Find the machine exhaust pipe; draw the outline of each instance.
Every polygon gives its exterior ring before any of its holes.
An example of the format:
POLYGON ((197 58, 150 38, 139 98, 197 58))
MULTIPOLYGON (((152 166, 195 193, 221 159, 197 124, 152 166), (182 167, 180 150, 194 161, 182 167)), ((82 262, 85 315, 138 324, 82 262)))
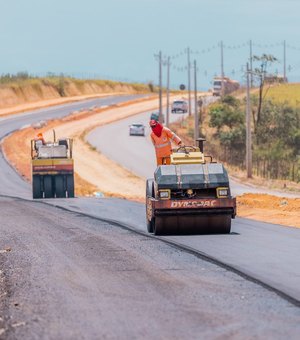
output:
POLYGON ((204 141, 206 141, 206 139, 202 138, 198 138, 196 139, 196 143, 197 143, 199 148, 202 153, 204 153, 204 141))

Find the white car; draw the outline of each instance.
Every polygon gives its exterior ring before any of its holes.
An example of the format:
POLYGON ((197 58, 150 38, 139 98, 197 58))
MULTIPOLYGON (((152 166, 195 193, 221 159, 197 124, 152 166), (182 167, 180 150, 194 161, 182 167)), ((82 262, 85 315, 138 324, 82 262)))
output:
POLYGON ((132 136, 145 136, 145 126, 143 124, 139 123, 134 123, 129 126, 129 135, 132 136))
POLYGON ((174 113, 180 112, 185 113, 188 111, 188 103, 186 101, 182 100, 175 100, 172 105, 172 107, 171 112, 174 113))

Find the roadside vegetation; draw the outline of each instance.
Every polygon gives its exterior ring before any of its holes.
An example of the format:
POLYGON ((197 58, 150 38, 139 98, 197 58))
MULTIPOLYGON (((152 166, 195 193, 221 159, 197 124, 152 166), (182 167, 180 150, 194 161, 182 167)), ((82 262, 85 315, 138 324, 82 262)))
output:
MULTIPOLYGON (((253 128, 253 169, 255 174, 261 177, 272 179, 282 179, 300 182, 300 107, 295 107, 286 102, 284 103, 279 103, 269 99, 264 100, 259 120, 256 115, 259 102, 258 97, 254 95, 251 99, 252 106, 253 128)), ((245 169, 245 142, 246 138, 245 125, 245 103, 228 95, 219 103, 213 105, 209 110, 209 126, 215 129, 213 135, 219 159, 235 166, 245 169)))
POLYGON ((31 75, 26 72, 19 72, 16 74, 4 74, 0 76, 0 89, 9 87, 16 90, 20 89, 27 86, 32 86, 37 88, 41 85, 47 86, 51 86, 63 97, 67 95, 67 89, 70 84, 76 85, 77 90, 83 92, 86 84, 88 84, 92 86, 95 85, 99 87, 113 90, 119 86, 126 86, 130 87, 133 91, 140 92, 156 92, 157 88, 151 83, 146 84, 138 83, 128 83, 109 80, 95 79, 78 79, 66 76, 62 74, 58 75, 50 73, 45 77, 36 77, 31 75))
MULTIPOLYGON (((253 175, 267 179, 276 179, 296 182, 300 182, 300 105, 296 105, 296 102, 281 102, 270 97, 264 99, 259 119, 257 116, 257 111, 259 104, 259 99, 257 95, 252 95, 251 99, 252 107, 252 123, 253 129, 252 133, 253 171, 253 175)), ((245 171, 246 138, 245 121, 245 100, 240 100, 232 96, 226 96, 220 101, 213 104, 202 113, 203 124, 201 130, 201 136, 206 138, 206 150, 219 160, 231 166, 238 171, 245 171)), ((173 127, 181 136, 185 134, 185 143, 193 144, 193 138, 194 132, 192 116, 185 121, 174 125, 173 127)))

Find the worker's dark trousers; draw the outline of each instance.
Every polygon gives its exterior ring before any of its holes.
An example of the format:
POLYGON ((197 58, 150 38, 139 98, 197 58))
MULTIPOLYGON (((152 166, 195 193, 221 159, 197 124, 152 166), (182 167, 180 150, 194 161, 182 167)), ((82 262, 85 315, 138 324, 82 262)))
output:
POLYGON ((170 156, 166 156, 168 157, 156 157, 157 161, 157 166, 162 165, 170 165, 171 159, 170 161, 170 156))

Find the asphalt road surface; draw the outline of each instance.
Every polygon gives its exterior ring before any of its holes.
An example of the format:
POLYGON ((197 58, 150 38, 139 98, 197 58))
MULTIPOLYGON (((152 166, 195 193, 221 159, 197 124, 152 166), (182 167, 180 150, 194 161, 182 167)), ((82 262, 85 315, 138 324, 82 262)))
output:
MULTIPOLYGON (((0 161, 0 232, 0 339, 41 339, 158 338, 193 339, 240 338, 298 339, 300 328, 300 282, 299 230, 242 219, 234 221, 231 235, 215 235, 154 238, 145 232, 145 208, 143 204, 117 199, 102 199, 84 198, 32 201, 30 185, 20 178, 1 156, 0 161)), ((76 103, 0 120, 0 137, 22 126, 39 120, 62 116, 81 107, 108 105, 127 99, 123 97, 111 98, 76 103)), ((132 137, 140 142, 151 143, 147 138, 132 137)), ((138 157, 134 163, 144 164, 138 157)), ((127 150, 133 149, 128 145, 127 150)))
POLYGON ((271 292, 224 269, 171 246, 109 223, 35 202, 0 197, 1 229, 1 245, 8 244, 12 250, 1 255, 0 262, 5 284, 1 294, 7 294, 6 307, 1 317, 0 328, 5 329, 2 339, 192 339, 252 339, 256 338, 279 339, 297 339, 300 332, 300 309, 271 292))

